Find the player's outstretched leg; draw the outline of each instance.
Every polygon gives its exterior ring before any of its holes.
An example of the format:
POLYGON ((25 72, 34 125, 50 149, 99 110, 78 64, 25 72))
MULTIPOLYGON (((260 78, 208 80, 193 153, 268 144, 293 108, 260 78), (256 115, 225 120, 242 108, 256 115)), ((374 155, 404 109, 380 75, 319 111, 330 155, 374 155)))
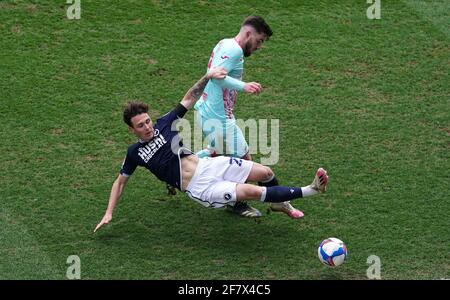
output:
POLYGON ((239 186, 238 191, 238 199, 244 200, 249 199, 255 199, 260 195, 261 201, 268 202, 270 203, 270 210, 273 211, 283 212, 292 218, 301 218, 304 214, 290 205, 290 200, 298 198, 302 198, 312 196, 325 191, 328 183, 328 178, 327 171, 322 168, 319 168, 316 173, 313 182, 309 185, 301 188, 297 187, 274 186, 268 187, 256 187, 247 185, 239 186))
MULTIPOLYGON (((270 213, 271 211, 276 212, 282 212, 286 214, 290 217, 294 219, 296 219, 300 218, 304 216, 304 213, 298 209, 297 209, 291 205, 290 201, 285 201, 287 202, 275 203, 270 203, 267 212, 270 213)), ((278 181, 275 176, 274 174, 269 180, 258 182, 258 185, 261 186, 269 187, 273 186, 277 186, 279 185, 278 181)))

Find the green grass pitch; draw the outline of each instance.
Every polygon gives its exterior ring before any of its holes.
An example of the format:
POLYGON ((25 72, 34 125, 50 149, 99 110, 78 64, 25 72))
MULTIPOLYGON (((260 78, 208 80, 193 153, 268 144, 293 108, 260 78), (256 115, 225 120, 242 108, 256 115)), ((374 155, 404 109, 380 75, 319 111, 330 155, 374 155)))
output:
MULTIPOLYGON (((82 0, 80 20, 68 20, 66 0, 34 1, 0 1, 0 154, 0 279, 66 279, 69 255, 78 255, 81 261, 81 279, 367 279, 368 257, 375 254, 381 259, 381 279, 438 279, 450 277, 450 161, 450 30, 448 1, 381 1, 381 20, 367 19, 367 1, 255 1, 98 1, 82 0), (325 167, 331 177, 327 194, 292 202, 306 214, 303 219, 293 220, 281 214, 266 214, 264 203, 253 204, 265 214, 261 223, 231 214, 223 210, 205 209, 180 192, 174 197, 168 196, 164 185, 144 169, 139 169, 131 179, 115 211, 112 222, 93 235, 93 229, 103 216, 112 183, 119 171, 127 145, 135 141, 121 120, 121 107, 127 100, 142 100, 150 104, 153 118, 163 114, 176 105, 190 86, 205 72, 211 49, 222 38, 235 36, 242 20, 251 13, 263 16, 275 32, 264 48, 245 60, 244 80, 261 82, 265 91, 257 97, 239 93, 235 117, 242 119, 280 119, 279 160, 272 168, 283 185, 309 185, 318 166, 325 167), (321 264, 317 257, 317 246, 327 237, 342 238, 349 250, 349 257, 343 266, 332 269, 321 264)), ((189 112, 186 119, 193 120, 193 113, 189 112)))

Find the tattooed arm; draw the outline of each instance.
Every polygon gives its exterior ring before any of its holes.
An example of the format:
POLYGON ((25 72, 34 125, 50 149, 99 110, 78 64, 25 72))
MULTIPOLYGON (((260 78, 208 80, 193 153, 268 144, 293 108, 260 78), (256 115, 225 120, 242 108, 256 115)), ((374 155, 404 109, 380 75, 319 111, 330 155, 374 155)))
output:
POLYGON ((221 67, 216 67, 209 70, 207 74, 206 74, 192 87, 188 91, 180 102, 186 109, 190 109, 196 102, 201 96, 209 80, 213 78, 216 79, 223 79, 227 76, 227 71, 221 67))

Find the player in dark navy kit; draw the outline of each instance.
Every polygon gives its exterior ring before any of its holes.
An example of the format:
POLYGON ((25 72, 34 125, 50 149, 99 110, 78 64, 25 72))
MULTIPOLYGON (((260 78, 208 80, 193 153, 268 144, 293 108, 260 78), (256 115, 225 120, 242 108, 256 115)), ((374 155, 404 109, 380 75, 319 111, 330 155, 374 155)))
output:
POLYGON ((238 201, 257 200, 272 203, 278 203, 298 198, 310 196, 325 191, 328 179, 325 169, 319 168, 312 184, 304 187, 260 186, 246 183, 247 181, 258 182, 277 181, 270 168, 254 162, 237 158, 220 156, 213 158, 200 158, 184 147, 175 127, 175 122, 184 115, 195 103, 203 91, 209 79, 223 79, 228 73, 221 67, 216 67, 208 71, 185 95, 177 107, 157 120, 155 126, 148 114, 148 106, 141 102, 131 102, 125 107, 123 115, 124 121, 129 127, 130 132, 134 133, 139 140, 129 147, 120 173, 112 186, 107 209, 102 219, 93 231, 97 231, 101 226, 110 222, 112 218, 113 211, 130 177, 138 166, 145 167, 159 179, 188 194, 190 198, 207 207, 222 207, 226 205, 235 205, 238 201))

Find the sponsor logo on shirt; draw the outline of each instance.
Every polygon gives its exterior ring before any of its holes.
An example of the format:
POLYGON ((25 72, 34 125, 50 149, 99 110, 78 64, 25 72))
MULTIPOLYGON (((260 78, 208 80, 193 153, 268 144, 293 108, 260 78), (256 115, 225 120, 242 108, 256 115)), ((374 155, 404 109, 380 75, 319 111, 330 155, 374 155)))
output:
POLYGON ((155 130, 155 137, 144 146, 139 148, 138 150, 138 154, 145 163, 147 163, 153 156, 163 145, 167 143, 167 142, 163 135, 159 133, 158 129, 156 132, 155 130))

